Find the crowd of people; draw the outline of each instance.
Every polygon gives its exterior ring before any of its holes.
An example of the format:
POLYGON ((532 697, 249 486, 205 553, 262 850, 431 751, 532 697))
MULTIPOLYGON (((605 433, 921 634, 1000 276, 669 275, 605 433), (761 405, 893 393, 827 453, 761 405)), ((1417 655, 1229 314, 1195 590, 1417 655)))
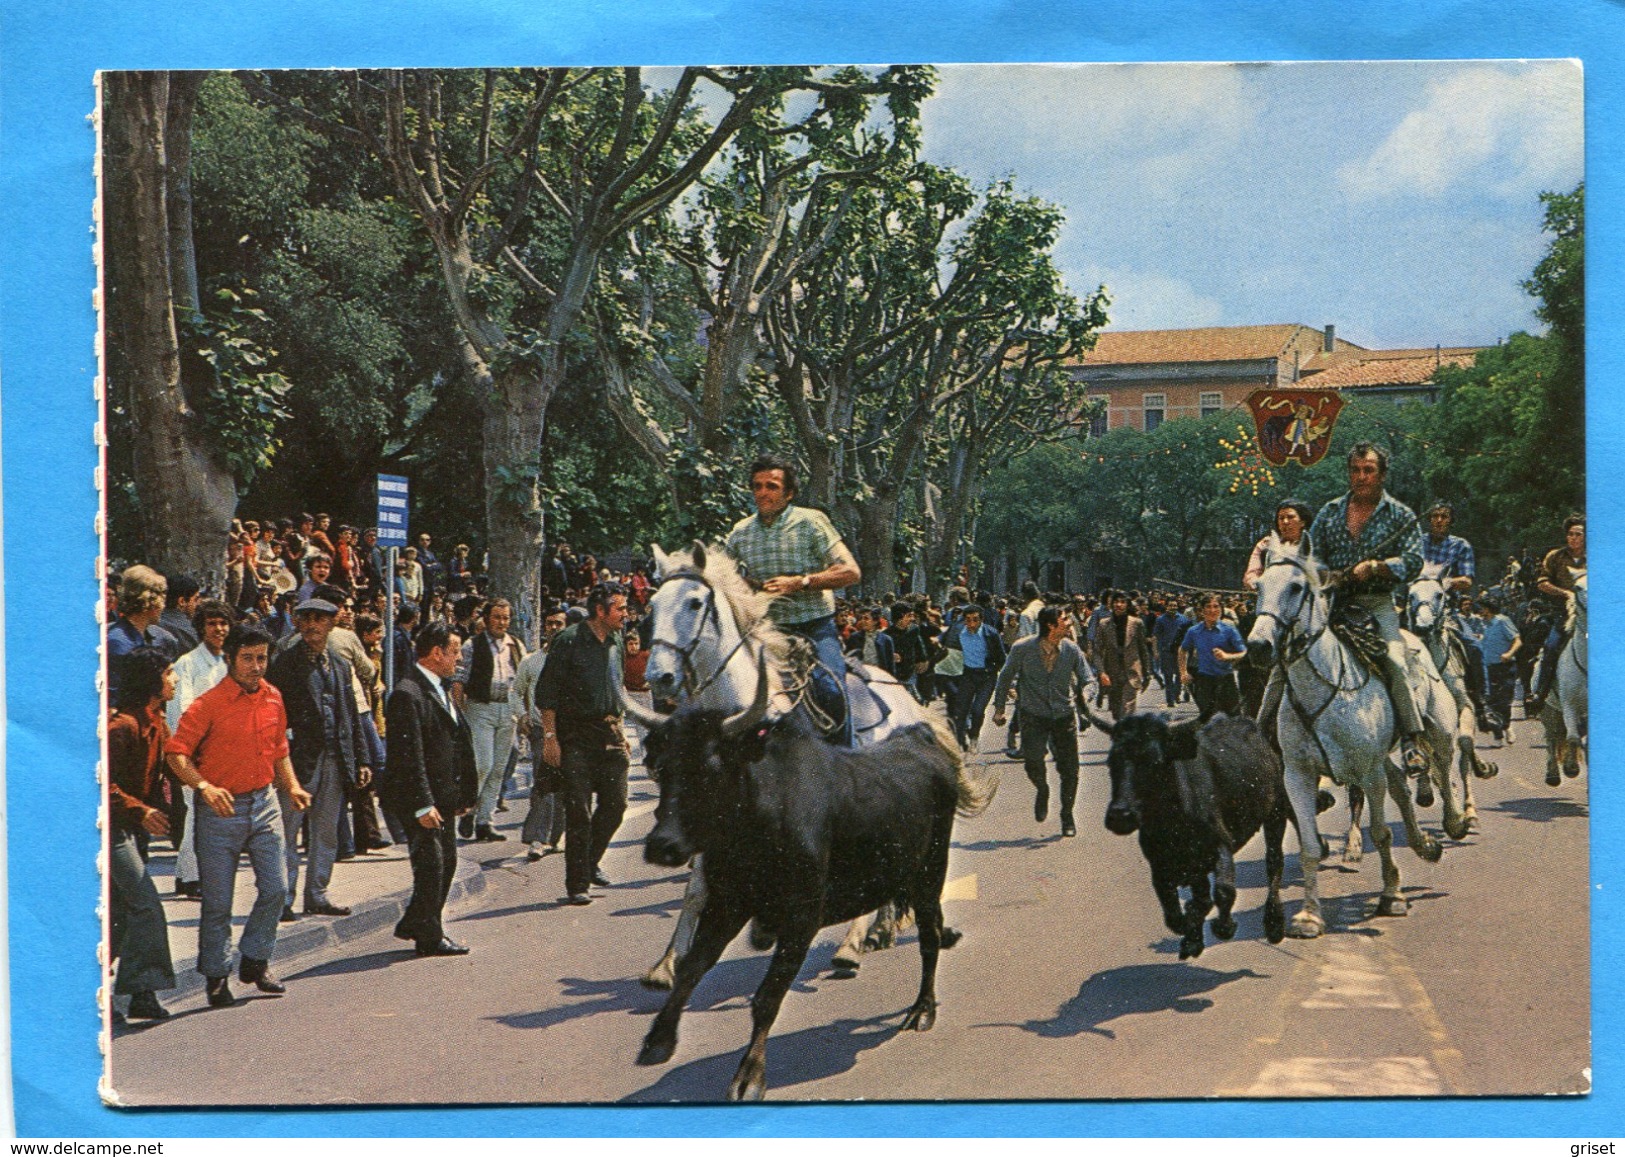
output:
MULTIPOLYGON (((286 991, 269 969, 280 923, 349 912, 328 897, 336 863, 402 844, 413 862, 414 896, 395 933, 426 956, 464 954, 439 921, 457 859, 457 842, 503 842, 495 821, 527 747, 534 758, 529 808, 520 835, 530 861, 564 851, 566 903, 586 905, 607 881, 600 862, 625 812, 631 747, 621 721, 621 692, 648 693, 650 565, 615 573, 559 542, 543 561, 540 646, 532 653, 514 630, 512 603, 491 593, 466 544, 441 561, 423 533, 390 570, 375 530, 338 526, 325 514, 233 525, 223 591, 205 592, 195 578, 131 564, 109 579, 106 595, 112 954, 130 1019, 167 1017, 157 993, 175 986, 163 905, 146 863, 155 838, 175 846, 175 894, 201 903, 198 958, 210 1006, 228 1006, 233 896, 240 855, 247 852, 257 895, 238 944, 238 981, 272 994, 286 991), (393 692, 385 697, 385 608, 396 601, 393 692)), ((824 514, 795 504, 795 469, 765 457, 750 470, 757 512, 736 526, 725 547, 770 603, 778 627, 811 643, 824 678, 814 689, 842 742, 840 691, 831 675, 851 659, 892 675, 926 705, 939 699, 962 750, 978 751, 988 709, 1035 787, 1034 819, 1048 819, 1047 757, 1057 765, 1062 835, 1075 836, 1079 733, 1097 708, 1120 720, 1156 692, 1167 709, 1191 699, 1200 715, 1269 713, 1269 673, 1244 662, 1253 615, 1251 592, 1269 558, 1308 550, 1347 573, 1352 595, 1397 640, 1401 591, 1430 562, 1449 592, 1478 720, 1496 744, 1513 741, 1512 698, 1522 682, 1528 719, 1546 688, 1535 659, 1561 647, 1560 612, 1585 561, 1584 519, 1569 519, 1563 544, 1535 562, 1514 560, 1492 588, 1480 587, 1471 546, 1450 532, 1453 511, 1439 503, 1421 521, 1383 491, 1387 455, 1362 443, 1350 456, 1350 493, 1317 513, 1293 500, 1282 502, 1235 590, 1160 589, 1046 593, 1030 580, 1009 597, 955 584, 941 603, 924 592, 853 601, 836 595, 860 582, 859 567, 824 514)))

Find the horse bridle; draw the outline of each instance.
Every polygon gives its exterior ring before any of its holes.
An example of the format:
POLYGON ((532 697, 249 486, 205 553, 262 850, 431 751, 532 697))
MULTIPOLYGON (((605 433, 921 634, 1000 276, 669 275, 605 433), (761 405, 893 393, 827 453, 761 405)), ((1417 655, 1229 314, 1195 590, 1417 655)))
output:
POLYGON ((662 576, 662 583, 682 579, 692 579, 706 589, 706 609, 693 636, 685 647, 669 640, 656 638, 651 641, 650 653, 661 646, 674 651, 680 659, 684 676, 685 688, 691 698, 696 698, 705 692, 721 675, 735 654, 745 645, 745 633, 736 629, 738 641, 719 661, 714 671, 702 682, 695 686, 696 671, 691 658, 704 637, 707 621, 714 623, 720 636, 721 626, 715 588, 709 579, 701 572, 689 567, 684 567, 662 576))
MULTIPOLYGON (((1312 635, 1302 631, 1294 632, 1297 617, 1301 615, 1310 593, 1306 587, 1291 615, 1286 617, 1271 611, 1257 610, 1255 618, 1268 618, 1276 622, 1278 628, 1285 628, 1285 637, 1280 649, 1280 662, 1287 663, 1306 653, 1328 628, 1326 623, 1312 635)), ((1291 565, 1307 573, 1305 565, 1293 556, 1280 556, 1265 565, 1266 570, 1276 566, 1291 565)))

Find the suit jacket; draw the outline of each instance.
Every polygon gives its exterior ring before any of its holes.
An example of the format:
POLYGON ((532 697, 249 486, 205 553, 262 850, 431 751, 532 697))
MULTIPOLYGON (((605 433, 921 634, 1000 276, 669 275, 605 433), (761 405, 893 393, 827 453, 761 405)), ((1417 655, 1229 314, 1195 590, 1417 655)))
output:
MULTIPOLYGON (((980 629, 980 633, 986 643, 987 655, 985 670, 995 674, 1001 669, 1006 655, 1006 647, 999 632, 984 621, 980 629)), ((957 622, 942 635, 941 644, 950 649, 963 650, 962 637, 965 628, 963 622, 957 622)))
MULTIPOLYGON (((885 631, 873 632, 876 644, 877 665, 891 674, 894 678, 898 676, 895 647, 892 639, 885 631)), ((865 632, 855 632, 846 640, 845 649, 847 654, 861 662, 867 636, 865 632)))
POLYGON ((386 768, 378 792, 386 809, 406 819, 433 805, 448 823, 458 811, 475 805, 477 794, 477 778, 470 728, 466 716, 459 711, 455 722, 422 672, 414 665, 397 683, 386 708, 388 735, 386 768))
MULTIPOLYGON (((274 655, 266 676, 283 696, 290 732, 290 757, 295 772, 302 785, 308 784, 326 744, 325 729, 320 705, 311 685, 312 662, 307 648, 302 644, 274 655)), ((358 713, 351 667, 347 661, 329 649, 326 656, 333 669, 336 691, 334 701, 337 740, 335 754, 346 781, 354 785, 358 768, 369 764, 368 746, 358 713)))
POLYGON ((1131 612, 1126 619, 1125 645, 1119 647, 1115 621, 1110 615, 1100 620, 1094 634, 1092 646, 1094 666, 1108 675, 1114 683, 1126 677, 1135 690, 1144 689, 1147 673, 1152 663, 1143 620, 1131 612))

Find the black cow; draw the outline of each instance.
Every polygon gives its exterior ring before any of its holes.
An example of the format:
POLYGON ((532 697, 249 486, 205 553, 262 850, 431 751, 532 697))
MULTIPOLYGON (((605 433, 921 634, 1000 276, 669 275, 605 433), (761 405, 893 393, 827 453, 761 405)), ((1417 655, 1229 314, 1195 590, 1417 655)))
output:
POLYGON ((1091 713, 1092 720, 1113 738, 1108 760, 1113 793, 1105 818, 1106 829, 1123 836, 1137 831, 1168 929, 1181 935, 1180 959, 1200 956, 1204 946, 1203 922, 1214 904, 1208 876, 1213 875, 1218 911, 1212 929, 1220 939, 1230 940, 1237 928, 1231 912, 1236 896, 1234 856, 1263 826, 1269 891, 1263 924, 1270 943, 1278 943, 1284 935, 1284 916, 1280 895, 1283 867, 1283 836, 1291 811, 1284 784, 1282 761, 1253 720, 1217 714, 1203 727, 1193 720, 1171 726, 1162 716, 1138 713, 1113 724, 1091 713), (1192 898, 1181 911, 1179 888, 1188 887, 1192 898))
POLYGON ((680 866, 703 853, 709 894, 691 948, 677 964, 672 991, 646 1036, 637 1063, 662 1064, 675 1053, 679 1018, 693 989, 747 922, 753 919, 778 945, 752 1004, 753 1034, 729 1090, 730 1100, 760 1099, 765 1090, 765 1045, 781 1003, 819 929, 872 911, 889 902, 912 906, 917 916, 922 972, 919 994, 901 1026, 924 1031, 933 1026, 936 1009, 934 978, 939 949, 956 944, 960 934, 943 926, 941 903, 955 816, 979 813, 990 796, 964 777, 961 756, 928 724, 906 729, 870 748, 848 750, 825 743, 797 713, 764 727, 765 697, 732 719, 685 705, 650 732, 647 763, 661 790, 656 825, 646 840, 645 859, 668 868, 680 866))

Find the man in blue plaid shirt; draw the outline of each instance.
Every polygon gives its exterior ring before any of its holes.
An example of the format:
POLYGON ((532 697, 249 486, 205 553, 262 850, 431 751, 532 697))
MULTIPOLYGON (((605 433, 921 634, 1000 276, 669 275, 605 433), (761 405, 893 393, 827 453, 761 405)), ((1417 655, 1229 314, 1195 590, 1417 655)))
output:
MULTIPOLYGON (((1476 577, 1475 558, 1472 546, 1464 538, 1450 534, 1453 518, 1453 507, 1440 500, 1427 509, 1428 532, 1423 541, 1425 563, 1440 567, 1440 580, 1448 596, 1470 590, 1476 577)), ((1486 715, 1484 699, 1484 668, 1482 652, 1470 633, 1462 629, 1462 624, 1452 609, 1449 615, 1449 624, 1461 642, 1466 653, 1464 684, 1447 670, 1440 673, 1459 704, 1465 698, 1471 706, 1480 727, 1487 731, 1499 730, 1486 715)), ((1447 600, 1454 606, 1454 596, 1447 600)))
POLYGON ((1417 741, 1424 730, 1406 675, 1406 651, 1393 598, 1393 586, 1415 580, 1423 566, 1423 542, 1416 514, 1384 492, 1389 454, 1377 445, 1361 441, 1352 446, 1347 459, 1349 493, 1326 504, 1316 517, 1309 533, 1315 556, 1331 568, 1347 572, 1337 597, 1369 612, 1387 647, 1380 667, 1391 697, 1401 737, 1406 772, 1424 775, 1429 765, 1417 741))

